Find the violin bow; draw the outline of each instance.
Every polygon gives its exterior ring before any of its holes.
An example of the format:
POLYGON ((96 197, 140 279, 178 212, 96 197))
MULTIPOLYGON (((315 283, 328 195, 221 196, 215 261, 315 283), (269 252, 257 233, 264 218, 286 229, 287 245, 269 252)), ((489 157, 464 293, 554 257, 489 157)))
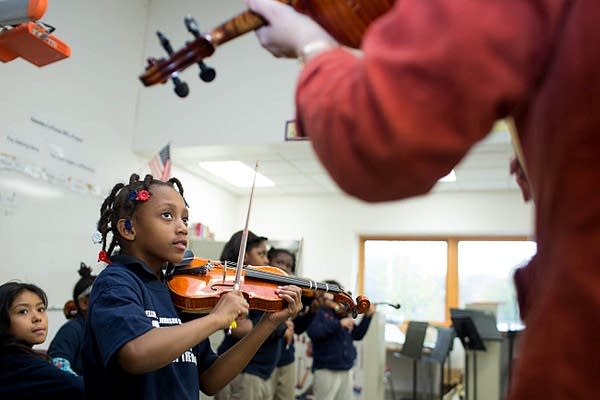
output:
POLYGON ((395 309, 400 309, 401 307, 402 306, 398 303, 392 303, 383 301, 381 302, 376 302, 372 304, 377 305, 386 305, 391 307, 395 309))
MULTIPOLYGON (((256 161, 254 172, 253 182, 252 184, 249 202, 246 218, 245 225, 242 235, 238 257, 236 268, 236 272, 234 281, 233 290, 240 290, 241 276, 244 260, 247 243, 248 233, 248 228, 251 209, 258 167, 258 161, 256 161)), ((235 320, 229 326, 228 334, 231 335, 232 329, 234 329, 238 326, 235 320)))

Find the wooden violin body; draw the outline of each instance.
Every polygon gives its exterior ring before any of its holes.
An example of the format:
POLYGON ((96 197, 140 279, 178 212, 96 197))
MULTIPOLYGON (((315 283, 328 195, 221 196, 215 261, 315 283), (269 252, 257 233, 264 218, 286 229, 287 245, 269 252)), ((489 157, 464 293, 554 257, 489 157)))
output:
MULTIPOLYGON (((235 264, 198 258, 192 258, 168 273, 167 285, 170 290, 174 304, 183 311, 191 313, 198 313, 207 312, 215 306, 223 294, 233 290, 235 275, 235 264)), ((240 285, 240 290, 249 303, 251 309, 266 311, 270 312, 284 309, 288 305, 274 292, 278 286, 289 285, 295 285, 301 288, 303 297, 314 297, 323 292, 331 293, 335 302, 339 303, 348 312, 354 315, 366 312, 370 306, 369 300, 364 296, 358 296, 355 303, 350 296, 335 285, 330 285, 287 275, 284 271, 272 266, 245 266, 242 272, 242 279, 240 285)))
MULTIPOLYGON (((396 0, 277 0, 290 5, 300 12, 309 16, 318 23, 343 45, 355 48, 359 47, 365 32, 370 23, 390 9, 396 0)), ((216 47, 228 41, 265 25, 266 21, 259 15, 251 11, 245 11, 222 24, 214 29, 209 33, 198 37, 167 58, 158 59, 150 58, 145 72, 139 78, 145 86, 166 82, 168 78, 190 66, 199 62, 213 54, 216 47)))

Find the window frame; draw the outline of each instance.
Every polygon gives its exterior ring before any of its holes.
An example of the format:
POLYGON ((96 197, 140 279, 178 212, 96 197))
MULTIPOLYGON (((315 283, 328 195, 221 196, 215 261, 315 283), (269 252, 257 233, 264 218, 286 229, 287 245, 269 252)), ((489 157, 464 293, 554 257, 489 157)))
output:
POLYGON ((488 235, 466 236, 454 236, 432 235, 417 236, 393 235, 359 235, 359 252, 357 286, 358 293, 364 293, 365 273, 365 242, 370 240, 393 241, 447 241, 447 247, 446 294, 445 307, 445 319, 443 322, 435 321, 430 321, 431 325, 447 327, 451 325, 450 312, 450 308, 458 308, 460 303, 459 298, 458 254, 458 243, 462 241, 536 241, 525 235, 488 235))

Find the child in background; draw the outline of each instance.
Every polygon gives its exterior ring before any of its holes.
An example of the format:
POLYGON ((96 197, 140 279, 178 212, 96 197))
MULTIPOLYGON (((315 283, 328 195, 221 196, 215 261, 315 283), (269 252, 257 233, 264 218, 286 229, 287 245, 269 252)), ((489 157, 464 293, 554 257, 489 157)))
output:
MULTIPOLYGON (((361 340, 366 334, 376 307, 372 303, 370 308, 364 315, 358 325, 354 325, 354 320, 346 315, 339 315, 340 305, 327 298, 327 293, 322 299, 322 305, 306 332, 312 341, 313 357, 313 389, 315 400, 346 400, 352 398, 352 388, 353 384, 350 373, 357 355, 353 340, 361 340)), ((325 283, 334 284, 341 288, 338 282, 328 279, 325 283)))
POLYGON ((81 261, 79 271, 80 278, 75 285, 73 291, 73 300, 77 310, 75 316, 62 326, 57 333, 51 343, 48 352, 55 366, 78 375, 83 375, 83 363, 81 353, 85 330, 85 321, 88 308, 89 296, 96 276, 91 273, 92 269, 81 261))
MULTIPOLYGON (((286 329, 285 318, 279 322, 282 322, 262 345, 240 375, 239 375, 214 397, 218 400, 269 400, 272 394, 271 385, 269 379, 278 362, 282 346, 281 339, 286 329)), ((258 328, 257 324, 263 317, 264 311, 252 310, 246 319, 237 322, 237 328, 232 331, 231 335, 226 334, 218 350, 219 354, 226 352, 240 340, 258 328)), ((249 230, 244 259, 244 265, 263 266, 268 264, 267 253, 267 238, 258 236, 249 230)), ((221 261, 237 262, 242 235, 242 231, 235 232, 222 250, 221 261)), ((299 302, 299 311, 302 306, 299 302)))
POLYGON ((46 313, 47 299, 45 292, 35 285, 15 282, 8 282, 0 286, 0 398, 4 400, 15 399, 43 399, 50 398, 83 399, 84 390, 82 378, 61 370, 52 365, 48 356, 33 349, 33 346, 43 343, 46 339, 48 328, 48 318, 46 313))
POLYGON ((217 357, 207 339, 211 333, 229 326, 232 321, 248 313, 248 304, 239 291, 224 294, 208 315, 182 323, 164 281, 163 266, 168 263, 176 264, 181 261, 187 246, 188 213, 181 183, 175 177, 164 183, 147 174, 143 181, 134 173, 127 184, 117 183, 103 203, 98 224, 98 235, 103 247, 98 259, 109 264, 98 276, 94 283, 90 299, 83 354, 86 395, 91 399, 129 398, 136 399, 198 399, 199 390, 211 396, 240 372, 263 342, 280 323, 296 313, 300 307, 300 289, 291 285, 275 290, 281 298, 287 301, 288 307, 281 311, 267 314, 248 335, 229 351, 217 357), (121 248, 118 255, 110 256, 117 245, 121 248), (108 241, 109 232, 113 239, 108 241))
MULTIPOLYGON (((295 400, 296 370, 294 339, 294 334, 300 334, 304 332, 312 321, 315 313, 308 311, 302 312, 293 320, 289 319, 286 322, 287 328, 282 338, 282 351, 276 368, 271 377, 271 381, 273 394, 272 400, 295 400)), ((285 249, 271 248, 268 253, 269 265, 280 268, 289 275, 294 275, 296 259, 293 253, 285 249)))

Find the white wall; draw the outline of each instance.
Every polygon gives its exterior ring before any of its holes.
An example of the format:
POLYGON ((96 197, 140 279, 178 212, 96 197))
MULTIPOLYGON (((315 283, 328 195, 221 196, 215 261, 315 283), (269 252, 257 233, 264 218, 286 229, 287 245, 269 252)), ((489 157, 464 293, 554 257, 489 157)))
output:
POLYGON ((12 196, 13 203, 2 208, 0 238, 2 249, 0 260, 0 281, 16 278, 41 285, 48 293, 51 304, 62 306, 71 293, 80 260, 95 266, 96 249, 89 239, 99 215, 99 205, 108 188, 118 180, 125 179, 143 163, 130 151, 139 85, 134 78, 139 67, 147 14, 146 1, 136 0, 125 2, 110 0, 104 2, 55 0, 50 3, 42 20, 56 27, 55 34, 72 48, 72 57, 40 68, 21 59, 0 66, 0 152, 14 159, 20 165, 12 170, 0 171, 0 190, 5 199, 12 196), (53 159, 50 154, 60 154, 66 159, 87 165, 87 170, 53 159), (73 191, 72 181, 87 184, 94 188, 95 193, 73 191), (32 171, 46 172, 60 177, 60 182, 48 182, 43 175, 32 171), (37 152, 13 143, 16 139, 35 147, 37 152), (31 117, 41 120, 53 129, 33 123, 31 117), (67 131, 79 140, 66 137, 57 131, 67 131), (113 23, 124 20, 128 23, 113 23))
MULTIPOLYGON (((318 280, 334 278, 348 288, 355 288, 358 268, 358 256, 359 234, 440 235, 446 234, 459 235, 530 235, 532 231, 532 207, 523 203, 519 191, 499 191, 483 193, 472 192, 468 193, 441 192, 402 201, 376 204, 365 203, 345 196, 295 197, 256 197, 250 223, 255 233, 274 238, 304 238, 300 269, 302 275, 318 280)), ((245 213, 246 202, 240 199, 240 214, 245 213)))

